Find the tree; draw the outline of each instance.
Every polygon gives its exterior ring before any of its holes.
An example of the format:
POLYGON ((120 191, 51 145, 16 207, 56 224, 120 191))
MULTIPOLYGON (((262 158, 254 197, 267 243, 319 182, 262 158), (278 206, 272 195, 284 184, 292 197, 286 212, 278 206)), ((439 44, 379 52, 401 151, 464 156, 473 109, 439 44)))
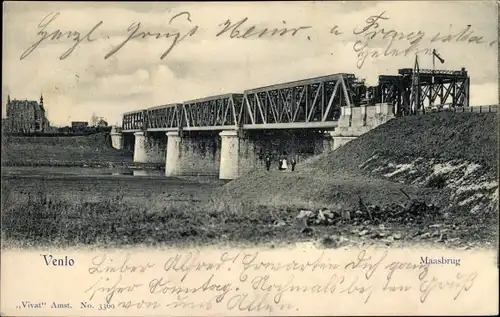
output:
POLYGON ((98 125, 99 121, 99 117, 94 113, 92 113, 92 115, 90 125, 94 127, 98 125))

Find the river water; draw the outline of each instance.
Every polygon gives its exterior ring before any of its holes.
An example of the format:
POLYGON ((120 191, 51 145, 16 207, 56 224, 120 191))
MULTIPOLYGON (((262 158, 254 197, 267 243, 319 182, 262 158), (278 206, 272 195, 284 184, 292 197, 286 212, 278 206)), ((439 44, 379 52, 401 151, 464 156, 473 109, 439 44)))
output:
POLYGON ((44 192, 49 195, 58 197, 63 196, 73 199, 83 199, 87 201, 94 201, 117 196, 124 196, 126 200, 130 199, 136 201, 150 197, 159 198, 163 200, 188 201, 198 201, 209 196, 212 191, 224 185, 227 181, 220 180, 217 175, 211 176, 199 176, 165 177, 164 170, 146 169, 115 168, 66 167, 10 167, 2 167, 2 183, 10 186, 15 192, 28 193, 44 192))
POLYGON ((119 176, 123 175, 134 176, 165 176, 165 171, 163 170, 148 169, 116 168, 71 167, 26 167, 2 167, 2 175, 5 176, 15 175, 24 176, 50 176, 48 175, 57 176, 71 175, 86 176, 119 176))

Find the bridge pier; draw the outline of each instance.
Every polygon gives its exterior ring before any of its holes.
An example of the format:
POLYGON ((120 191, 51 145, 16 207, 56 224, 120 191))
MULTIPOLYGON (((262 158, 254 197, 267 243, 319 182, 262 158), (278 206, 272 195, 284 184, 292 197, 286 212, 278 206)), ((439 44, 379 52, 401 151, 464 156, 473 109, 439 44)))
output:
POLYGON ((135 132, 134 135, 135 140, 133 161, 136 162, 146 162, 147 160, 146 145, 146 139, 145 132, 135 132))
POLYGON ((124 142, 122 133, 118 133, 117 132, 113 133, 110 133, 111 139, 111 143, 113 148, 118 150, 122 150, 124 142))
POLYGON ((332 139, 331 142, 331 150, 333 151, 343 146, 349 142, 356 139, 358 137, 356 136, 343 136, 338 134, 338 132, 333 131, 329 133, 332 139))
POLYGON ((165 169, 165 176, 176 176, 180 175, 181 169, 181 137, 179 131, 173 132, 166 132, 167 140, 167 145, 165 169))
POLYGON ((113 126, 110 133, 111 143, 111 144, 113 148, 118 150, 122 150, 124 146, 124 138, 119 127, 113 126))
POLYGON ((194 176, 219 176, 220 148, 220 143, 217 134, 212 131, 182 132, 175 131, 166 133, 167 139, 167 153, 165 163, 165 176, 172 176, 187 175, 194 176))
POLYGON ((240 141, 238 131, 232 130, 223 131, 219 134, 221 137, 221 151, 220 162, 219 179, 236 179, 239 175, 239 147, 240 141))
POLYGON ((134 155, 133 161, 137 163, 165 163, 165 142, 160 138, 152 133, 148 132, 144 132, 135 132, 134 135, 135 138, 134 155))
POLYGON ((394 118, 393 109, 393 105, 385 103, 381 103, 373 106, 349 107, 341 107, 341 116, 338 121, 338 127, 333 131, 329 133, 332 139, 331 149, 335 150, 380 125, 394 118))

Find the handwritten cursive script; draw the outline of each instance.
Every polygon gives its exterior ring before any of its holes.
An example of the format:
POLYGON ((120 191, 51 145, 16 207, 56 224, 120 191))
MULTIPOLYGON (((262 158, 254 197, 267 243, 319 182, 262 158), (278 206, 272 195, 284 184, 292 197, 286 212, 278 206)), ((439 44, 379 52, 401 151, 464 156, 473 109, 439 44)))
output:
MULTIPOLYGON (((278 259, 260 251, 245 250, 234 252, 225 251, 210 257, 199 251, 179 252, 151 261, 145 261, 127 253, 126 257, 103 255, 94 257, 88 270, 89 275, 97 278, 84 290, 89 302, 122 309, 140 309, 203 310, 210 311, 217 307, 246 312, 290 312, 299 310, 298 298, 306 300, 340 300, 347 297, 362 304, 367 305, 381 296, 404 296, 424 303, 432 299, 441 298, 454 300, 471 290, 478 275, 476 271, 468 272, 459 271, 452 274, 443 275, 443 271, 433 273, 432 264, 420 263, 418 255, 413 261, 400 261, 393 258, 388 250, 378 252, 363 250, 352 256, 341 260, 332 258, 324 251, 313 256, 293 257, 278 259)), ((456 271, 462 267, 453 267, 456 271)))
MULTIPOLYGON (((248 20, 248 17, 245 18, 233 24, 229 19, 222 24, 219 25, 224 27, 221 31, 216 34, 217 37, 228 33, 230 38, 246 39, 248 38, 255 37, 260 38, 264 36, 270 36, 268 37, 278 36, 282 37, 289 34, 294 37, 300 31, 312 28, 312 26, 301 26, 293 28, 289 28, 285 27, 281 28, 275 28, 271 30, 267 28, 259 28, 255 25, 250 26, 245 28, 245 24, 248 20)), ((286 21, 282 21, 283 24, 286 25, 286 21)))
MULTIPOLYGON (((174 32, 161 32, 141 31, 141 22, 134 22, 129 26, 127 30, 129 33, 126 39, 115 47, 108 53, 105 55, 105 59, 107 59, 115 54, 123 48, 130 41, 134 39, 140 38, 145 39, 149 38, 160 39, 168 39, 173 38, 173 39, 166 51, 161 55, 160 59, 164 59, 176 46, 188 37, 192 36, 196 33, 198 29, 198 25, 194 25, 190 30, 185 33, 182 33, 178 31, 174 32)), ((169 24, 180 19, 184 19, 191 23, 191 14, 188 12, 182 12, 175 15, 169 20, 169 24)))
MULTIPOLYGON (((354 38, 352 49, 357 58, 356 66, 361 69, 368 60, 417 54, 432 55, 434 50, 430 47, 436 43, 442 44, 459 43, 470 45, 482 45, 486 48, 490 48, 497 43, 496 39, 486 39, 484 35, 479 34, 469 25, 461 27, 456 31, 443 32, 439 31, 431 35, 421 30, 403 31, 383 25, 391 21, 389 15, 384 11, 378 14, 368 16, 361 25, 356 26, 352 31, 354 38)), ((172 51, 190 38, 199 34, 200 26, 193 22, 192 15, 189 11, 183 11, 172 16, 166 24, 169 30, 148 30, 141 21, 132 22, 127 29, 125 38, 104 55, 104 60, 115 56, 134 40, 141 45, 145 45, 142 40, 166 41, 166 48, 159 56, 161 60, 167 57, 172 51), (187 24, 189 28, 181 30, 181 23, 187 24)), ((269 27, 250 23, 248 16, 241 19, 227 19, 220 23, 216 32, 207 36, 223 37, 233 40, 245 40, 279 38, 286 38, 295 39, 300 38, 310 40, 313 35, 317 35, 319 29, 311 25, 291 26, 283 19, 279 26, 269 27)), ((61 14, 57 12, 46 15, 38 25, 37 40, 22 53, 20 59, 25 59, 45 42, 69 40, 74 43, 59 57, 62 61, 68 57, 83 43, 96 41, 96 31, 104 22, 100 21, 87 31, 83 32, 73 30, 49 29, 61 14)), ((331 25, 322 33, 339 39, 344 33, 340 25, 331 25)))
POLYGON ((353 51, 358 55, 357 68, 363 67, 367 59, 374 60, 383 57, 407 56, 410 54, 416 54, 433 55, 433 50, 429 47, 421 47, 421 44, 425 41, 430 45, 435 42, 446 43, 487 44, 488 48, 494 45, 497 41, 491 41, 487 43, 483 36, 475 34, 470 25, 455 33, 445 34, 438 32, 434 35, 429 36, 422 30, 408 32, 404 32, 391 28, 385 28, 381 26, 383 22, 391 20, 385 11, 379 14, 370 16, 365 20, 365 25, 356 27, 352 33, 359 38, 353 43, 353 51), (380 42, 385 43, 380 46, 380 42), (374 41, 378 41, 376 45, 374 41))
POLYGON ((51 41, 68 40, 75 42, 74 44, 59 57, 60 61, 65 59, 72 54, 75 49, 84 41, 91 42, 95 40, 90 37, 103 23, 103 21, 101 21, 96 24, 83 36, 79 31, 62 31, 58 29, 54 31, 47 31, 48 26, 58 18, 60 14, 59 12, 54 13, 52 12, 43 18, 38 25, 39 30, 36 34, 41 38, 33 44, 24 51, 21 55, 20 59, 22 60, 29 56, 30 54, 38 48, 40 44, 46 41, 51 41))

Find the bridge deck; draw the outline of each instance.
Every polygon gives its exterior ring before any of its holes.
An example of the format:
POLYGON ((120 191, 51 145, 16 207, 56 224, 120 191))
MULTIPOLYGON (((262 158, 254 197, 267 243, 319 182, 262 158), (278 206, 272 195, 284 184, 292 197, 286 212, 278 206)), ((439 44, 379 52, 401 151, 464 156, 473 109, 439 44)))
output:
MULTIPOLYGON (((234 130, 240 129, 243 130, 270 130, 293 129, 330 129, 334 128, 338 126, 338 122, 334 121, 330 121, 328 122, 319 122, 297 123, 288 123, 266 124, 247 124, 240 127, 232 125, 224 126, 205 126, 183 127, 181 131, 211 131, 234 130)), ((122 133, 149 132, 170 132, 179 131, 179 128, 148 128, 147 130, 135 129, 126 130, 122 130, 122 133)))

